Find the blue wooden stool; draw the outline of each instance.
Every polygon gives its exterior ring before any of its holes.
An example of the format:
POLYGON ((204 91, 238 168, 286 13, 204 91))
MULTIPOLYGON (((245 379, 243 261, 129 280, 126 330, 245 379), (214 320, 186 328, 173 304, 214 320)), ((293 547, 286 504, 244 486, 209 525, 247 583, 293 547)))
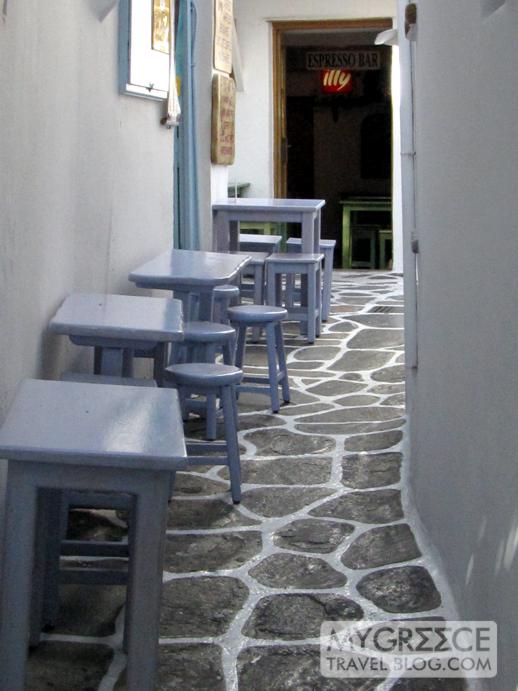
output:
MULTIPOLYGON (((331 299, 334 252, 336 244, 336 240, 330 239, 321 239, 319 245, 319 251, 324 255, 322 285, 322 302, 321 309, 323 321, 327 321, 329 316, 331 299)), ((301 252, 302 243, 300 238, 291 238, 287 240, 286 246, 288 252, 301 252)), ((293 277, 289 276, 287 281, 293 282, 293 277)))
POLYGON ((285 304, 287 308, 287 320, 300 322, 302 334, 305 326, 307 325, 307 332, 308 342, 313 343, 316 337, 320 335, 321 323, 321 270, 323 258, 323 254, 314 254, 274 253, 266 261, 267 303, 274 305, 280 305, 285 304), (282 281, 284 276, 288 277, 301 275, 300 306, 294 305, 293 292, 283 298, 282 281))
POLYGON ((268 361, 268 377, 247 375, 243 375, 243 384, 238 385, 238 391, 249 391, 269 394, 273 413, 279 412, 280 405, 278 388, 279 384, 282 386, 283 400, 288 403, 290 399, 289 383, 282 329, 282 322, 287 316, 287 310, 281 307, 262 305, 242 305, 229 309, 229 318, 231 323, 237 330, 237 342, 235 360, 237 367, 243 368, 246 344, 246 332, 248 327, 255 328, 260 327, 265 329, 268 361))
POLYGON ((237 436, 238 420, 236 400, 236 386, 241 382, 243 375, 242 371, 237 367, 214 363, 185 363, 165 368, 165 378, 178 390, 181 406, 185 403, 188 397, 192 394, 221 399, 224 422, 225 442, 187 442, 188 465, 206 465, 211 464, 228 466, 229 470, 232 500, 237 504, 241 501, 240 464, 239 448, 237 436), (205 452, 213 452, 219 450, 225 453, 221 455, 199 455, 205 452))
MULTIPOLYGON (((222 352, 224 365, 233 365, 236 335, 236 331, 230 325, 216 322, 193 321, 185 323, 184 332, 184 340, 174 346, 172 364, 180 364, 192 362, 205 363, 215 363, 218 352, 222 352)), ((183 410, 186 415, 190 412, 196 412, 206 418, 206 439, 211 440, 216 439, 217 414, 218 414, 217 397, 212 394, 208 394, 206 400, 190 399, 184 403, 183 410)))
POLYGON ((214 318, 216 322, 228 324, 228 317, 227 313, 229 306, 238 304, 240 295, 240 290, 237 285, 225 284, 224 285, 216 286, 213 291, 214 301, 214 318))

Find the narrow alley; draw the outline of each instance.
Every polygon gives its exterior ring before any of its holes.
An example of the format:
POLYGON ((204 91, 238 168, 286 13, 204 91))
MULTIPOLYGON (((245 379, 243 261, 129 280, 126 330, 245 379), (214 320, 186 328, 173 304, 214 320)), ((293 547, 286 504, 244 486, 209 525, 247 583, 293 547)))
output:
MULTIPOLYGON (((297 689, 420 689, 419 681, 350 680, 326 679, 320 675, 319 634, 323 620, 373 620, 422 616, 446 617, 443 601, 432 576, 434 571, 413 530, 413 516, 405 486, 405 435, 402 279, 394 274, 375 272, 335 272, 331 316, 319 341, 313 346, 306 345, 294 324, 288 324, 285 333, 293 398, 276 416, 268 413, 268 398, 244 393, 239 400, 244 497, 238 508, 229 499, 226 469, 208 466, 178 475, 169 518, 161 623, 161 649, 158 689, 238 689, 245 691, 297 689)), ((124 586, 93 587, 87 608, 75 585, 62 587, 64 601, 58 625, 30 658, 28 687, 32 691, 98 688, 102 691, 124 688, 122 641, 124 586)), ((72 535, 124 539, 124 523, 114 516, 82 512, 76 512, 72 535)), ((247 370, 256 372, 266 365, 264 345, 247 347, 247 370)), ((460 681, 427 680, 423 689, 462 689, 460 681)), ((192 421, 189 433, 195 437, 200 425, 192 421)))

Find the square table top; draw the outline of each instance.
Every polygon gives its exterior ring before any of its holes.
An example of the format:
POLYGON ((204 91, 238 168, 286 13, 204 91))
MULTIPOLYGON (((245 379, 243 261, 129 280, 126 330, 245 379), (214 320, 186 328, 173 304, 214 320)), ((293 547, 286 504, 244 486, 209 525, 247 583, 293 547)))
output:
POLYGON ((149 388, 83 383, 48 381, 30 379, 22 382, 0 432, 0 457, 10 460, 35 461, 42 462, 153 470, 175 470, 185 466, 186 453, 181 415, 176 391, 169 389, 149 388))
POLYGON ((321 209, 325 204, 325 200, 301 199, 258 198, 246 197, 241 198, 228 198, 215 201, 212 206, 213 211, 223 210, 221 211, 262 211, 269 212, 273 211, 304 212, 315 212, 321 209))
POLYGON ((166 298, 119 295, 91 294, 72 294, 66 298, 50 322, 49 329, 56 333, 87 337, 111 338, 161 342, 181 340, 183 336, 182 301, 166 298))
POLYGON ((246 265, 249 261, 248 256, 239 256, 226 253, 173 249, 163 253, 132 271, 129 275, 129 280, 141 286, 169 289, 182 288, 208 288, 227 283, 233 280, 246 265))

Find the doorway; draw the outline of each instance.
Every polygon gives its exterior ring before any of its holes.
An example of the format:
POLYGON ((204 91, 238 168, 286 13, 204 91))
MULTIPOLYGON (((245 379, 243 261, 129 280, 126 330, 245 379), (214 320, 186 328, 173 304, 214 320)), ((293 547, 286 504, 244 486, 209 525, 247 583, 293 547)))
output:
POLYGON ((322 222, 322 236, 336 240, 335 265, 347 268, 388 268, 391 257, 391 194, 392 190, 391 139, 392 130, 390 85, 391 49, 386 46, 374 46, 374 39, 379 32, 392 26, 391 18, 353 21, 273 22, 274 108, 274 177, 275 193, 277 197, 326 199, 322 222))

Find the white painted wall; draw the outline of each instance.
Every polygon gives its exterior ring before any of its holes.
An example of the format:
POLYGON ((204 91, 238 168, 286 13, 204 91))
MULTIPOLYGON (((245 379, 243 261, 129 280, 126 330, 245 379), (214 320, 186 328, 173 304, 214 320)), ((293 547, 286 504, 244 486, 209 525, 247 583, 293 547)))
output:
POLYGON ((7 16, 0 23, 0 162, 0 420, 4 415, 19 380, 29 376, 55 377, 78 358, 79 349, 68 345, 64 338, 47 335, 46 324, 62 300, 71 291, 128 292, 137 290, 125 279, 130 269, 162 250, 172 241, 172 133, 159 125, 162 104, 117 94, 117 11, 113 12, 101 23, 94 13, 94 0, 6 2, 7 16))
POLYGON ((499 626, 500 660, 499 676, 487 685, 496 691, 514 691, 518 680, 516 641, 518 634, 518 465, 517 461, 518 341, 518 128, 517 53, 518 4, 509 0, 494 14, 482 19, 481 3, 463 0, 450 3, 420 0, 418 13, 416 121, 417 125, 417 222, 420 241, 419 272, 418 354, 419 358, 412 429, 412 478, 418 510, 442 556, 462 617, 496 620, 499 626))

